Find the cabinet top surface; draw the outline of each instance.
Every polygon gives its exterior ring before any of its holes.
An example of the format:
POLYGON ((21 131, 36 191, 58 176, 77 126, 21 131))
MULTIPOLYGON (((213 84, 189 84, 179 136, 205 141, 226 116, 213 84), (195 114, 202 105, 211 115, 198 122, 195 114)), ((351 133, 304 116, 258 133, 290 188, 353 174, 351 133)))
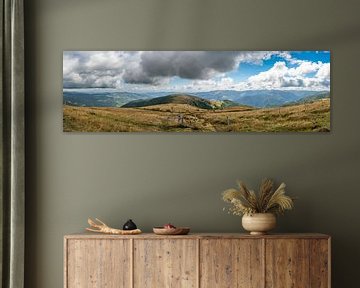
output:
POLYGON ((172 238, 177 239, 218 239, 309 239, 307 238, 316 239, 328 239, 331 237, 328 235, 317 233, 297 233, 275 234, 257 235, 253 235, 242 233, 190 233, 187 235, 157 235, 153 233, 144 233, 136 235, 113 235, 97 233, 89 233, 86 232, 82 233, 71 234, 63 236, 66 239, 165 239, 163 238, 170 239, 172 238))

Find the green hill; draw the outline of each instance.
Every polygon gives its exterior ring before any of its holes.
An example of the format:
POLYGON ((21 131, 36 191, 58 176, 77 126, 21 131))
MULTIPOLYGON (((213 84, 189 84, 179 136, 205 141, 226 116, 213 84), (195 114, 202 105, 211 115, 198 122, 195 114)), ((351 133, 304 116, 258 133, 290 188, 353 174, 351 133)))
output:
POLYGON ((309 96, 302 98, 297 101, 298 104, 307 103, 315 101, 322 99, 330 98, 330 93, 328 92, 320 92, 314 95, 310 96, 309 96))
POLYGON ((316 94, 304 97, 294 102, 291 102, 284 105, 282 106, 288 106, 302 104, 311 103, 319 100, 328 99, 330 98, 330 92, 318 92, 316 94))
POLYGON ((130 108, 150 106, 156 105, 167 104, 185 104, 204 109, 214 109, 215 107, 210 100, 205 99, 195 96, 183 94, 174 94, 172 95, 171 95, 160 97, 149 99, 134 100, 122 106, 124 108, 130 108))

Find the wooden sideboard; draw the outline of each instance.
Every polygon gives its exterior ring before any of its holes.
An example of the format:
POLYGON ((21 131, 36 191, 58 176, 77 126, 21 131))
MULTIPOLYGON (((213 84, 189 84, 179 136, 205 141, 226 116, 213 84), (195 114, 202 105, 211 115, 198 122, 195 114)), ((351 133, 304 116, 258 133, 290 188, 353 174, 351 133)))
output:
POLYGON ((331 287, 330 237, 322 234, 274 234, 262 236, 252 236, 245 234, 192 234, 184 236, 160 236, 153 234, 144 234, 133 236, 121 236, 90 234, 65 235, 64 244, 64 288, 171 288, 175 287, 188 288, 288 288, 327 288, 331 287))

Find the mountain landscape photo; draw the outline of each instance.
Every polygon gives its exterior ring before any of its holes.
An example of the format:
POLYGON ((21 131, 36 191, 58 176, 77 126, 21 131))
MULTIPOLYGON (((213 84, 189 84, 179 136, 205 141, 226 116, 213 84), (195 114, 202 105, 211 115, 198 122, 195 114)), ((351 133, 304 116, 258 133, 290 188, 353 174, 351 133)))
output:
POLYGON ((63 132, 330 132, 330 53, 325 51, 135 51, 65 51, 63 57, 63 132))

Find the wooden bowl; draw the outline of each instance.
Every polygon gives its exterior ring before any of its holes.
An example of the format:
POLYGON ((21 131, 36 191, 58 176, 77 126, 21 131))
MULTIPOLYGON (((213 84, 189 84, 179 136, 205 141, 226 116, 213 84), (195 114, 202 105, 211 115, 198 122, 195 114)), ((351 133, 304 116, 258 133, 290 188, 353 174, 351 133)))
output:
POLYGON ((189 233, 190 229, 189 227, 185 227, 169 228, 158 227, 154 227, 153 230, 154 233, 158 235, 185 235, 189 233))

